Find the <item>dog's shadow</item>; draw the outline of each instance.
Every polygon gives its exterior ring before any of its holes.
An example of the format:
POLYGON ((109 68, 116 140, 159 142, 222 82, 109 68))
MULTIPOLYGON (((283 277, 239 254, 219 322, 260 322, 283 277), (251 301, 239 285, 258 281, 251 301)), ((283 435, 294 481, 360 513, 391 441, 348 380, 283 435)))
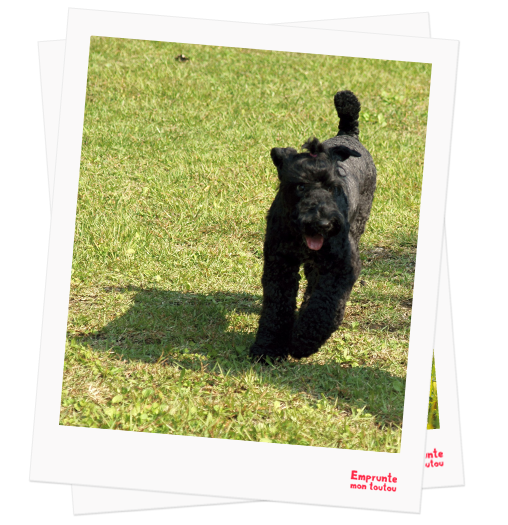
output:
POLYGON ((126 360, 153 363, 160 360, 190 370, 199 370, 205 365, 208 371, 221 370, 221 374, 241 375, 253 370, 272 386, 295 393, 303 393, 317 402, 324 397, 346 413, 360 414, 362 410, 373 414, 379 422, 401 424, 404 399, 404 389, 402 380, 377 367, 359 366, 352 368, 336 360, 293 360, 272 366, 253 363, 248 357, 248 349, 254 341, 257 320, 261 307, 262 297, 250 294, 220 292, 205 294, 128 287, 107 288, 111 301, 125 301, 125 293, 130 297, 130 307, 98 331, 82 334, 70 334, 78 343, 89 346, 96 351, 112 351, 126 360))
POLYGON ((246 294, 221 292, 205 294, 161 290, 156 288, 146 289, 128 286, 126 287, 109 287, 104 290, 119 298, 126 293, 130 298, 130 306, 123 313, 107 324, 102 329, 84 337, 83 340, 98 348, 106 345, 127 358, 149 362, 163 353, 180 354, 202 352, 213 355, 215 346, 216 354, 223 349, 224 343, 234 349, 242 346, 252 335, 247 333, 228 331, 228 314, 234 313, 248 315, 259 312, 261 297, 246 294))

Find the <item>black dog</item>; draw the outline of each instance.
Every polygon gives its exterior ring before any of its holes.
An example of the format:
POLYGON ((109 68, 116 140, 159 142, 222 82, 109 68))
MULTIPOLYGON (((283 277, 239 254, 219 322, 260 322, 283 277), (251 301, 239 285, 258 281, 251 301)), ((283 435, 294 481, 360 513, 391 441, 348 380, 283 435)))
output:
POLYGON ((267 227, 264 245, 263 304, 256 340, 250 349, 250 356, 262 361, 269 357, 273 360, 286 358, 290 355, 295 358, 307 357, 315 353, 341 324, 348 298, 361 269, 358 244, 369 216, 376 184, 376 169, 370 154, 359 140, 358 118, 361 107, 359 101, 351 91, 339 91, 333 99, 340 120, 338 135, 321 143, 315 137, 303 146, 308 152, 298 153, 294 148, 273 148, 270 154, 278 172, 280 187, 267 216, 267 227), (296 298, 300 281, 299 270, 301 263, 308 282, 300 312, 296 315, 296 298))

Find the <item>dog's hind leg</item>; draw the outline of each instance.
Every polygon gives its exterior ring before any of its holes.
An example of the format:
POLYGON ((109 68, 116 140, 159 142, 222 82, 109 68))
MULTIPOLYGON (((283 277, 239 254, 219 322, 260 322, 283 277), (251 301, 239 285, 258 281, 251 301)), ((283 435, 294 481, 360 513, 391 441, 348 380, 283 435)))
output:
POLYGON ((265 254, 265 260, 262 279, 263 293, 263 303, 258 330, 254 344, 250 348, 249 355, 255 359, 263 360, 267 357, 274 359, 287 359, 293 330, 296 306, 296 299, 300 277, 299 272, 299 261, 294 257, 280 254, 274 255, 265 254))

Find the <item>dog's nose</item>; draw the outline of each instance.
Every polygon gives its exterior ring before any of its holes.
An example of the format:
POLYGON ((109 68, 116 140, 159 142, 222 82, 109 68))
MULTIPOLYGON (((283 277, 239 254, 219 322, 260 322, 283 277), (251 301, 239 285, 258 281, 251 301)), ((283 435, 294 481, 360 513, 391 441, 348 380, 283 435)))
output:
POLYGON ((331 221, 322 219, 318 221, 318 225, 322 228, 326 229, 330 227, 331 221))

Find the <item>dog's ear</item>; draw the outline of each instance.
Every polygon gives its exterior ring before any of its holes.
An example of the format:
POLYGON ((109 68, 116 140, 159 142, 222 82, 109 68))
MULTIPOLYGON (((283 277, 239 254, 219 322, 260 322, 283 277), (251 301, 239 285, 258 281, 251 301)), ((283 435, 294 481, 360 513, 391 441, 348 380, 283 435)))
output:
POLYGON ((334 159, 339 161, 343 161, 347 160, 350 156, 361 157, 360 153, 345 146, 341 145, 339 146, 333 147, 328 150, 328 154, 334 159))
POLYGON ((294 148, 273 148, 271 151, 271 157, 274 164, 279 170, 282 166, 284 161, 290 154, 297 152, 294 148))

